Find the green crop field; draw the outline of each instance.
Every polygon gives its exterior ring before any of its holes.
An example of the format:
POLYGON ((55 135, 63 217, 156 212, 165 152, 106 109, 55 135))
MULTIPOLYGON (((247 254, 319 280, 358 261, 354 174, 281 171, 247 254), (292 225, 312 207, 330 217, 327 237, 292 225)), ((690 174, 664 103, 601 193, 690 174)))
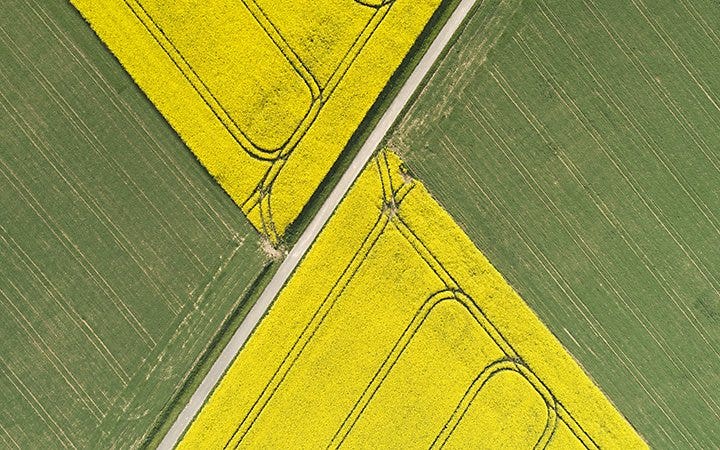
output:
POLYGON ((592 2, 490 0, 481 2, 433 76, 394 129, 388 145, 400 151, 412 169, 535 310, 651 446, 659 448, 718 448, 720 437, 720 155, 720 3, 708 0, 592 2))
POLYGON ((186 384, 192 384, 191 369, 196 371, 220 333, 241 312, 251 288, 267 265, 256 234, 242 214, 193 157, 69 3, 34 0, 10 0, 0 16, 0 132, 0 315, 3 319, 0 335, 0 448, 32 448, 82 447, 87 448, 133 447, 143 444, 173 411, 174 400, 186 384))

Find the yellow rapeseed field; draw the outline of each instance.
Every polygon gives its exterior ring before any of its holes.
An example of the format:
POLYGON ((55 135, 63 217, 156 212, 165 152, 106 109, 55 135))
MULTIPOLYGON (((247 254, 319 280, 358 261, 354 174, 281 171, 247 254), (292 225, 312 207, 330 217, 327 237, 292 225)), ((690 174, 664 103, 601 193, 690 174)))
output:
POLYGON ((179 448, 317 448, 345 446, 351 448, 532 448, 643 448, 647 446, 550 333, 420 183, 409 178, 395 154, 381 152, 359 178, 184 437, 179 448))
POLYGON ((200 160, 263 234, 275 243, 298 216, 438 6, 441 0, 71 0, 200 160))

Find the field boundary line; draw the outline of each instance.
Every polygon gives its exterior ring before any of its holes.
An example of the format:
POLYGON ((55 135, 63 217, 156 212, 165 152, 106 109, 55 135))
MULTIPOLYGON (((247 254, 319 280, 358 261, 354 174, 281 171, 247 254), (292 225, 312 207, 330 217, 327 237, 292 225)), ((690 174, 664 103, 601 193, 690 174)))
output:
POLYGON ((217 359, 160 443, 158 449, 170 450, 176 446, 185 432, 262 318, 339 204, 416 91, 465 19, 473 9, 477 0, 461 0, 399 91, 331 193, 300 237, 217 359))

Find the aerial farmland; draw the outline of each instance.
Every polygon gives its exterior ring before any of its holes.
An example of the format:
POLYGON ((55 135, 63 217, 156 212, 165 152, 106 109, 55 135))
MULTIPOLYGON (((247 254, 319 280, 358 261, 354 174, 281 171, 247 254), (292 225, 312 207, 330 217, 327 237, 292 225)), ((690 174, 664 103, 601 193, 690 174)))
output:
POLYGON ((291 449, 295 448, 700 449, 720 448, 720 275, 720 5, 709 0, 603 2, 540 0, 60 0, 11 0, 0 16, 0 299, 2 350, 0 354, 0 448, 291 449))

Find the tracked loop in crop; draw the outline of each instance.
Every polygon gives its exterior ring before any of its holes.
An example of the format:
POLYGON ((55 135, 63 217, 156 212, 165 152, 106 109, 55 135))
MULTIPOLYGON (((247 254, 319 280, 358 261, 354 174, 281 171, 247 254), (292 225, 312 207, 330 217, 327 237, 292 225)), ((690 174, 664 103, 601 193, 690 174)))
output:
POLYGON ((547 408, 547 417, 542 433, 537 439, 535 448, 544 448, 550 441, 559 420, 565 423, 579 442, 588 449, 599 448, 595 442, 522 358, 509 342, 470 297, 462 289, 460 285, 439 259, 418 236, 403 218, 400 206, 415 185, 414 180, 402 181, 399 186, 395 185, 387 157, 383 151, 374 160, 378 173, 382 192, 379 204, 379 213, 375 223, 331 289, 256 399, 226 442, 224 448, 238 448, 284 381, 349 284, 367 259, 369 254, 382 235, 391 227, 398 230, 415 251, 416 255, 429 267, 446 288, 431 296, 424 302, 373 376, 345 418, 329 444, 330 448, 340 448, 394 366, 434 308, 444 302, 458 302, 465 309, 505 356, 478 369, 479 375, 467 389, 466 393, 435 438, 433 446, 439 449, 448 440, 477 395, 492 377, 501 371, 511 371, 521 375, 542 399, 547 408))
POLYGON ((371 0, 274 2, 270 0, 214 0, 203 2, 169 2, 163 0, 71 0, 208 171, 217 180, 258 231, 277 247, 285 231, 299 216, 335 163, 386 85, 439 8, 442 0, 371 0))
POLYGON ((140 0, 123 0, 128 7, 169 57, 227 131, 248 155, 259 160, 268 161, 270 165, 254 189, 241 205, 243 212, 248 215, 258 208, 262 231, 272 243, 277 244, 280 237, 272 213, 272 191, 274 183, 291 153, 303 138, 317 118, 321 110, 382 21, 395 0, 375 2, 355 2, 362 7, 372 7, 375 11, 334 69, 330 78, 324 85, 320 84, 315 76, 293 48, 289 44, 279 29, 255 0, 242 0, 242 4, 251 14, 309 90, 311 97, 310 105, 299 123, 281 146, 274 148, 265 148, 254 143, 212 91, 160 25, 150 14, 140 0))
POLYGON ((534 446, 535 449, 541 449, 547 446, 556 428, 558 418, 556 400, 540 380, 525 365, 514 359, 502 359, 494 362, 483 369, 468 389, 451 416, 436 437, 431 448, 442 448, 446 444, 450 437, 464 417, 479 393, 493 377, 504 372, 513 372, 519 374, 529 383, 542 398, 547 408, 547 419, 542 432, 534 446))
POLYGON ((328 81, 324 86, 320 86, 308 69, 290 48, 280 32, 271 21, 259 5, 253 0, 242 0, 259 23, 273 39, 281 50, 286 47, 292 56, 291 64, 298 64, 297 69, 303 71, 314 82, 313 89, 313 108, 293 134, 251 194, 242 205, 243 212, 248 216, 255 208, 259 209, 262 224, 263 232, 273 243, 277 243, 280 237, 272 216, 272 206, 271 201, 273 185, 292 151, 306 134, 324 105, 329 99, 355 60, 385 17, 391 6, 392 1, 388 1, 376 6, 372 6, 376 11, 357 37, 352 46, 344 55, 328 81))

